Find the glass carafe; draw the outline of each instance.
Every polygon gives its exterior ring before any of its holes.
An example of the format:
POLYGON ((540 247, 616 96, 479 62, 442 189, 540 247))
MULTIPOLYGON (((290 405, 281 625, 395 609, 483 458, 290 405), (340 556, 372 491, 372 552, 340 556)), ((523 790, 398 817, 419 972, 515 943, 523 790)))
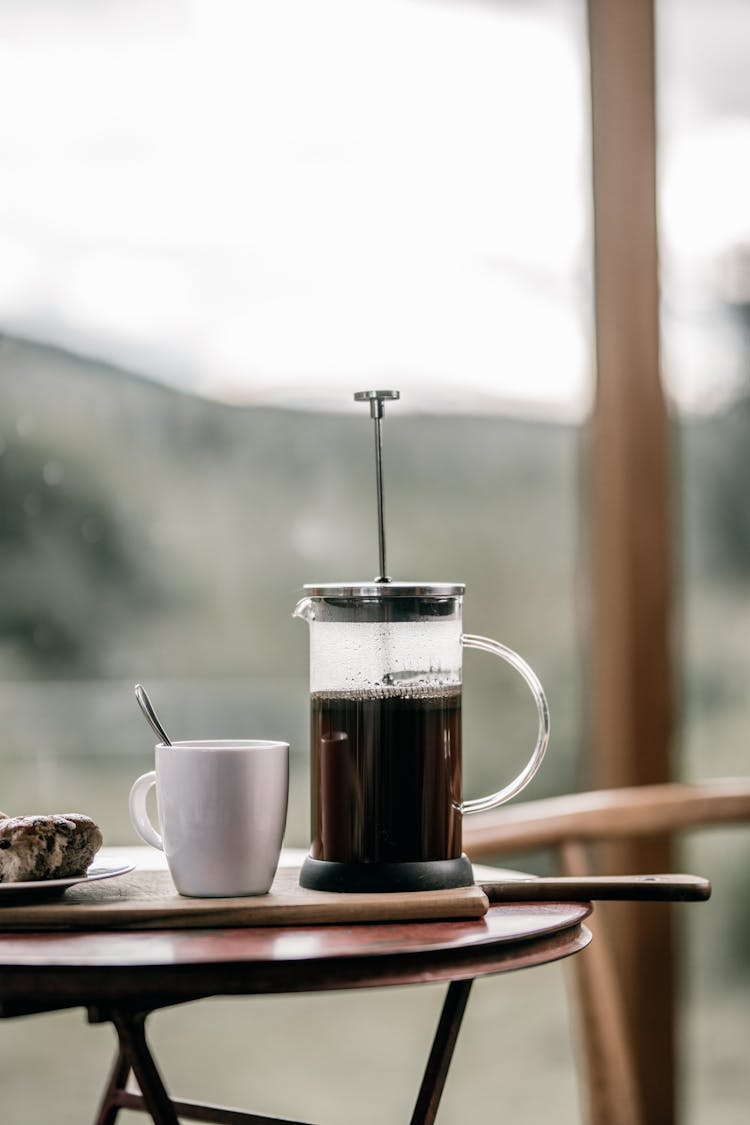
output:
POLYGON ((311 757, 311 851, 302 871, 302 885, 327 890, 374 891, 438 888, 472 883, 471 866, 461 850, 462 815, 488 809, 509 800, 531 780, 545 753, 549 735, 548 708, 542 687, 532 669, 514 652, 492 639, 462 633, 463 584, 376 583, 309 585, 294 612, 310 626, 311 757), (519 775, 492 795, 467 802, 462 800, 461 757, 462 654, 466 646, 490 652, 511 664, 527 682, 538 709, 538 731, 531 757, 519 775))

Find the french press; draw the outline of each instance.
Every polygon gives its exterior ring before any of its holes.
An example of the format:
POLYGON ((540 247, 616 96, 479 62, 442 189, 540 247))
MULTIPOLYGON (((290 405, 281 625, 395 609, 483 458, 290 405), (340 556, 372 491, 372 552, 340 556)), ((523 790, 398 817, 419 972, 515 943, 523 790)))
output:
POLYGON ((462 606, 465 587, 462 583, 393 581, 387 574, 385 554, 381 424, 384 400, 400 397, 396 391, 366 391, 353 396, 369 402, 374 421, 380 562, 380 576, 372 581, 308 584, 293 614, 308 622, 310 642, 312 844, 301 873, 300 885, 319 890, 361 892, 439 889, 473 884, 472 866, 462 851, 462 816, 498 806, 517 794, 535 776, 550 738, 548 707, 539 679, 521 657, 495 640, 462 632, 462 606), (517 670, 529 686, 539 714, 536 742, 528 763, 515 779, 490 796, 466 801, 462 800, 461 759, 462 649, 475 648, 498 656, 517 670))

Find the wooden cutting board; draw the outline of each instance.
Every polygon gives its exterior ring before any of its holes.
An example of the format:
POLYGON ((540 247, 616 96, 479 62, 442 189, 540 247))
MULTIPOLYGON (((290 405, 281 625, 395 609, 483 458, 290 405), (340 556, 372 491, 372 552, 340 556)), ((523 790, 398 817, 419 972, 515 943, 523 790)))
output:
POLYGON ((122 876, 72 887, 52 901, 0 906, 0 931, 213 928, 424 920, 481 918, 488 910, 489 902, 480 886, 438 891, 398 892, 386 894, 349 894, 314 891, 299 887, 299 868, 280 866, 269 894, 255 897, 202 899, 183 897, 177 893, 168 870, 136 870, 122 876))

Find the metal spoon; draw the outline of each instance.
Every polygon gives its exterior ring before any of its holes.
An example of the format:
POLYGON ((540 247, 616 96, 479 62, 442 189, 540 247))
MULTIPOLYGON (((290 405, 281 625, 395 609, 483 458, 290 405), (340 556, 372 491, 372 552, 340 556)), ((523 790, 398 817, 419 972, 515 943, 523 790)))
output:
POLYGON ((146 719, 163 744, 171 747, 172 744, 156 714, 146 691, 141 684, 135 684, 135 695, 138 703, 146 719))

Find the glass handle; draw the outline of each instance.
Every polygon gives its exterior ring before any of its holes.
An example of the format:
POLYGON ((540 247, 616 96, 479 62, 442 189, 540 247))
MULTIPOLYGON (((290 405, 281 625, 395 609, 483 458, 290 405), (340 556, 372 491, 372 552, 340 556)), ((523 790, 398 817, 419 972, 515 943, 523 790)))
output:
POLYGON ((477 635, 463 634, 462 639, 463 646, 491 653, 507 662, 523 677, 530 689, 537 707, 539 720, 536 744, 529 760, 524 768, 516 778, 496 793, 480 798, 463 802, 460 808, 463 814, 486 811, 506 802, 522 790, 531 780, 540 766, 548 745, 550 729, 549 709, 541 683, 532 669, 518 654, 495 640, 477 635))

